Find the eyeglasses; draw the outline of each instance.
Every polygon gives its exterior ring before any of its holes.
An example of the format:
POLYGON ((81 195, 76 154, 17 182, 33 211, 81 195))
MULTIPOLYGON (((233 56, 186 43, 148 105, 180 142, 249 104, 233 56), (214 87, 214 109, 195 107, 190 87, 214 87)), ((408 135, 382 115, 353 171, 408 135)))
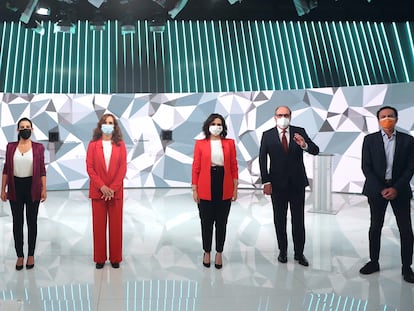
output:
POLYGON ((289 118, 290 116, 290 114, 276 114, 275 116, 278 118, 283 118, 281 117, 289 118))

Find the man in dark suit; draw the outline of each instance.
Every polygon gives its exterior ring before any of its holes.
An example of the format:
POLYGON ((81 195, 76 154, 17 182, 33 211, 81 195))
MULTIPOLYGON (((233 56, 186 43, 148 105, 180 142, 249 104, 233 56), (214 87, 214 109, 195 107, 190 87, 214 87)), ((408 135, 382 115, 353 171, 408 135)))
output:
POLYGON ((414 274, 411 268, 413 252, 413 235, 410 208, 410 201, 412 197, 410 182, 414 172, 414 138, 410 135, 395 130, 395 125, 398 120, 398 113, 396 109, 387 105, 378 110, 377 117, 380 127, 380 131, 367 135, 364 139, 362 150, 362 169, 366 179, 363 189, 363 194, 367 196, 370 207, 371 220, 369 231, 369 245, 370 261, 359 270, 361 274, 370 274, 380 270, 379 261, 381 231, 383 226, 386 209, 390 201, 400 234, 401 246, 402 274, 405 281, 414 283, 414 274))
POLYGON ((280 106, 275 111, 275 115, 276 127, 266 131, 263 134, 260 147, 259 162, 262 182, 264 186, 264 195, 271 195, 274 215, 274 221, 279 250, 278 262, 287 263, 287 235, 286 228, 288 204, 290 204, 290 209, 292 225, 292 231, 294 246, 294 257, 302 266, 308 266, 309 262, 303 254, 305 241, 304 212, 305 188, 309 185, 303 161, 303 152, 306 151, 311 154, 315 155, 319 153, 319 148, 308 136, 303 128, 290 125, 291 115, 291 110, 285 106, 280 106), (270 158, 270 166, 267 165, 270 158))

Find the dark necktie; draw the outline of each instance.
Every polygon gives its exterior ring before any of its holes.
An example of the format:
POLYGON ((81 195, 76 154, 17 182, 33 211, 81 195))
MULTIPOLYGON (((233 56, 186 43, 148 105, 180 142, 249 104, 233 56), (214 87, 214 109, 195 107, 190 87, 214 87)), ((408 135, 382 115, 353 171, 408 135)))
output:
POLYGON ((286 134, 286 129, 283 129, 282 132, 282 146, 285 152, 287 153, 288 151, 288 144, 286 134))

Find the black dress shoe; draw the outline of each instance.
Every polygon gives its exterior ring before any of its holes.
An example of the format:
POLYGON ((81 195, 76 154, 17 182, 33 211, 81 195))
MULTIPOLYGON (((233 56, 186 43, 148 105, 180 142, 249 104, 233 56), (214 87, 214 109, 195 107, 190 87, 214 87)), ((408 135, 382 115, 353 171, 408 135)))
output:
POLYGON ((102 269, 104 267, 104 263, 96 263, 96 269, 102 269))
POLYGON ((34 264, 26 264, 26 269, 29 270, 34 268, 34 264))
POLYGON ((414 283, 414 274, 411 268, 410 267, 406 268, 403 267, 402 272, 403 277, 404 281, 408 282, 409 283, 414 283))
POLYGON ((374 273, 374 272, 378 272, 380 269, 379 263, 377 262, 370 261, 361 268, 359 272, 364 275, 368 275, 374 273))
POLYGON ((305 256, 303 254, 301 255, 295 255, 294 258, 300 265, 305 266, 309 266, 309 263, 305 256))
POLYGON ((120 265, 119 263, 111 262, 112 268, 117 269, 121 266, 120 265))
POLYGON ((278 258, 277 258, 279 262, 283 263, 287 263, 287 253, 285 252, 280 252, 278 258))
POLYGON ((17 271, 18 271, 22 270, 24 266, 22 265, 16 265, 16 267, 15 267, 17 271))

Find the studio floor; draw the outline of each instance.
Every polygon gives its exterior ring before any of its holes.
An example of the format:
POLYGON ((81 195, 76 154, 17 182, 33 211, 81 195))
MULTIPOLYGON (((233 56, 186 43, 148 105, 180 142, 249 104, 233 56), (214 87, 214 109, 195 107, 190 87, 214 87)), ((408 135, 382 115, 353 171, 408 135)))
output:
POLYGON ((184 311, 225 310, 249 311, 276 310, 343 310, 389 310, 412 311, 414 303, 414 285, 404 282, 401 275, 399 236, 392 210, 388 209, 383 231, 379 273, 362 277, 358 271, 368 258, 369 210, 365 196, 332 193, 332 213, 323 213, 314 210, 312 193, 306 192, 306 237, 305 254, 310 262, 310 267, 303 267, 294 261, 291 238, 288 253, 288 264, 282 264, 277 261, 278 254, 270 199, 257 190, 240 190, 238 202, 233 203, 229 218, 222 270, 203 267, 200 228, 197 208, 192 199, 190 189, 129 189, 125 191, 124 220, 124 257, 120 269, 113 269, 108 262, 102 270, 97 270, 92 259, 91 208, 86 191, 49 191, 47 201, 40 206, 38 225, 38 236, 34 270, 15 271, 16 256, 13 243, 11 213, 8 201, 0 209, 0 311, 81 310, 117 311, 154 310, 184 311))

